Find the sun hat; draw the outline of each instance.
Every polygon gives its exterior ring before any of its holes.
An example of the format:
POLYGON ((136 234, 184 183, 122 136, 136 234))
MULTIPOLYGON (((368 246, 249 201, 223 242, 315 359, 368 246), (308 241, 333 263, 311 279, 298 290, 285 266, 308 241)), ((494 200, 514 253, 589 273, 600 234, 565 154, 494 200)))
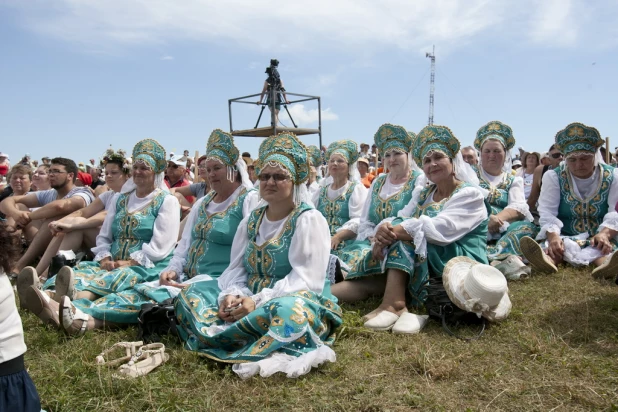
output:
POLYGON ((454 304, 461 309, 484 317, 490 321, 500 321, 506 318, 510 312, 512 305, 508 295, 508 286, 505 276, 497 269, 489 265, 479 263, 470 258, 461 256, 449 260, 444 269, 442 277, 444 287, 449 297, 454 304))
POLYGON ((515 145, 515 140, 512 129, 510 126, 498 121, 491 121, 478 130, 474 142, 474 147, 479 151, 481 151, 483 144, 489 139, 493 139, 497 140, 502 144, 506 151, 511 150, 515 145))
POLYGON ((172 163, 180 167, 186 167, 186 160, 183 160, 182 157, 178 156, 171 156, 167 161, 168 165, 170 163, 172 163))
POLYGON ((136 163, 141 161, 149 165, 155 173, 161 173, 167 168, 166 152, 162 145, 153 139, 145 139, 138 142, 134 147, 132 153, 133 162, 136 163))
POLYGON ((328 146, 326 154, 326 158, 329 159, 334 154, 340 154, 346 159, 347 163, 351 165, 356 162, 359 156, 357 143, 351 140, 340 140, 332 143, 328 146))
POLYGON ((378 131, 375 133, 374 138, 375 143, 381 153, 385 153, 391 150, 395 150, 407 153, 409 153, 414 142, 414 134, 409 134, 404 127, 387 123, 379 127, 378 131))
POLYGON ((581 123, 571 123, 562 130, 557 133, 555 137, 555 142, 558 149, 562 152, 565 157, 575 152, 585 152, 596 153, 597 149, 602 146, 605 142, 596 128, 587 126, 581 123))
POLYGON ((369 166, 369 162, 367 158, 363 157, 359 157, 357 161, 358 162, 360 162, 366 164, 368 166, 369 166))
POLYGON ((321 165, 322 163, 322 154, 320 150, 317 146, 313 145, 309 145, 307 148, 308 156, 309 156, 308 160, 310 161, 312 166, 317 167, 321 165))
POLYGON ((425 155, 431 151, 439 151, 445 153, 449 158, 454 159, 459 151, 460 147, 460 143, 449 128, 445 126, 435 125, 431 125, 423 128, 419 133, 414 143, 412 150, 414 159, 417 165, 422 165, 422 162, 425 155))
POLYGON ((521 167, 522 165, 521 161, 517 159, 512 161, 512 167, 518 166, 521 167))

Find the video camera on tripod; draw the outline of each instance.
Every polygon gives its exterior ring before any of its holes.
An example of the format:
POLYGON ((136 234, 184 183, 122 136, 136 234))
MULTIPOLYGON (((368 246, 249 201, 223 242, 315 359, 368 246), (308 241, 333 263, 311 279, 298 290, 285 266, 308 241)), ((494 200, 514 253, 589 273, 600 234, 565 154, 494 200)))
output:
POLYGON ((275 91, 285 91, 281 86, 281 82, 280 75, 277 68, 278 68, 279 62, 277 59, 270 59, 270 66, 266 68, 265 73, 267 73, 268 77, 266 81, 270 87, 275 87, 275 91))
POLYGON ((278 69, 279 61, 276 59, 270 59, 270 66, 266 68, 265 73, 268 74, 263 91, 257 104, 262 106, 255 128, 258 127, 264 108, 267 107, 273 112, 272 118, 275 120, 270 122, 272 126, 278 121, 278 114, 281 106, 284 107, 295 128, 298 128, 293 119, 287 107, 288 102, 285 93, 285 89, 283 86, 278 69), (265 93, 267 98, 265 103, 262 103, 262 99, 265 93))

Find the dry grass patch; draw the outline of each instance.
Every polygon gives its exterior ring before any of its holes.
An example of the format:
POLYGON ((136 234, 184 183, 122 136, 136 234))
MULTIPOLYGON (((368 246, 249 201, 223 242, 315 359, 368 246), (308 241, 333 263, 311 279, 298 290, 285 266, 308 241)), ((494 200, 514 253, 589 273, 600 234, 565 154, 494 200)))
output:
POLYGON ((402 336, 370 331, 362 327, 361 316, 377 306, 376 300, 357 305, 345 305, 344 323, 335 346, 338 358, 336 363, 323 366, 298 379, 276 376, 266 379, 257 377, 243 381, 236 377, 228 366, 217 364, 184 350, 173 340, 165 341, 171 360, 146 377, 131 381, 113 379, 111 371, 94 367, 94 358, 105 348, 121 340, 134 340, 135 329, 94 333, 81 338, 67 339, 55 331, 42 327, 33 315, 22 313, 28 348, 26 359, 29 371, 39 390, 45 409, 52 411, 77 411, 86 410, 109 411, 258 410, 402 411, 417 408, 427 410, 618 410, 618 286, 592 281, 588 271, 563 268, 558 275, 540 276, 510 285, 513 312, 506 322, 491 326, 480 340, 468 343, 449 337, 436 322, 431 322, 420 335, 402 336))

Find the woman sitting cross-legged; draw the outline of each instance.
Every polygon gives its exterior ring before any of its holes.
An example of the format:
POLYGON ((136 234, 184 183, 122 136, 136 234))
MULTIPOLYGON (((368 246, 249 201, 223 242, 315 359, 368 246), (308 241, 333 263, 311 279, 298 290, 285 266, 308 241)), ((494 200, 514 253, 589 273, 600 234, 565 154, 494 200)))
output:
POLYGON ((538 228, 532 223, 533 219, 524 195, 524 183, 522 178, 513 175, 511 168, 511 149, 515 146, 515 141, 511 127, 497 121, 492 121, 479 129, 474 144, 475 148, 480 152, 480 158, 477 173, 480 182, 480 186, 489 192, 487 199, 491 208, 488 226, 488 250, 487 254, 490 261, 502 261, 497 266, 507 278, 515 280, 530 273, 530 269, 521 261, 520 239, 526 236, 536 236, 538 228))
POLYGON ((615 279, 618 272, 618 213, 615 208, 618 201, 618 169, 603 163, 598 149, 605 143, 597 129, 578 123, 571 123, 564 129, 558 132, 555 138, 556 147, 564 154, 566 161, 558 167, 544 174, 538 208, 540 219, 541 230, 537 239, 543 241, 541 245, 531 238, 523 238, 521 242, 522 251, 536 271, 553 273, 557 272, 557 265, 564 261, 575 266, 587 266, 592 263, 597 266, 591 273, 596 278, 615 279))
MULTIPOLYGON (((109 190, 102 193, 89 205, 70 214, 61 219, 50 223, 49 227, 54 237, 36 267, 36 272, 43 282, 49 277, 53 277, 56 273, 48 274, 48 269, 54 257, 60 252, 67 251, 78 252, 82 250, 88 251, 96 246, 96 240, 109 208, 117 199, 117 195, 130 177, 130 169, 122 153, 115 153, 112 149, 108 149, 101 164, 105 172, 106 178, 105 182, 109 190)), ((44 289, 53 289, 53 280, 44 289)), ((57 259, 63 260, 64 256, 61 254, 57 259)), ((33 270, 30 266, 23 270, 33 270)))
POLYGON ((179 331, 186 348, 217 361, 234 364, 232 369, 243 378, 257 374, 267 376, 280 371, 294 378, 306 373, 323 362, 336 360, 334 352, 330 347, 334 343, 336 329, 342 322, 340 309, 330 291, 329 282, 326 277, 330 246, 328 225, 323 216, 309 205, 306 186, 309 170, 306 147, 290 132, 269 137, 261 144, 256 170, 260 183, 260 192, 263 202, 241 222, 233 242, 230 265, 217 280, 194 283, 183 289, 175 303, 175 310, 179 323, 179 331))
POLYGON ((331 253, 335 255, 348 243, 356 237, 362 211, 367 195, 367 190, 360 181, 356 162, 358 158, 358 148, 356 143, 350 140, 340 140, 330 144, 327 151, 328 163, 328 177, 332 177, 332 183, 320 188, 313 196, 312 201, 317 210, 326 218, 329 225, 331 238, 331 253))
POLYGON ((416 162, 421 164, 429 185, 420 185, 415 188, 410 202, 399 214, 398 218, 387 219, 379 224, 372 242, 372 255, 381 267, 384 275, 356 280, 347 280, 334 286, 333 293, 342 301, 363 300, 371 296, 382 296, 382 304, 366 317, 366 327, 376 330, 393 330, 394 333, 415 333, 421 330, 427 320, 427 316, 419 316, 408 312, 408 306, 419 307, 424 304, 426 297, 425 285, 429 278, 441 276, 445 265, 452 257, 467 256, 481 263, 487 263, 486 251, 487 221, 488 213, 483 191, 469 182, 478 184, 473 171, 462 159, 459 142, 447 127, 433 125, 423 128, 414 144, 413 151, 416 162))
MULTIPOLYGON (((20 273, 20 278, 29 275, 28 279, 18 279, 18 293, 25 298, 25 307, 45 321, 60 326, 69 334, 82 333, 88 329, 102 327, 105 323, 122 322, 125 316, 121 310, 114 311, 118 292, 133 288, 137 284, 158 279, 160 272, 169 264, 176 241, 180 220, 180 208, 176 199, 164 188, 163 175, 166 165, 165 149, 158 143, 150 138, 138 143, 133 150, 133 178, 123 188, 122 192, 110 206, 94 248, 95 262, 82 262, 73 270, 68 267, 63 268, 55 277, 55 288, 54 301, 36 287, 38 280, 36 273, 20 273), (76 318, 76 307, 89 315, 76 318), (71 302, 73 296, 77 300, 71 302)), ((51 282, 46 287, 52 287, 51 282)))

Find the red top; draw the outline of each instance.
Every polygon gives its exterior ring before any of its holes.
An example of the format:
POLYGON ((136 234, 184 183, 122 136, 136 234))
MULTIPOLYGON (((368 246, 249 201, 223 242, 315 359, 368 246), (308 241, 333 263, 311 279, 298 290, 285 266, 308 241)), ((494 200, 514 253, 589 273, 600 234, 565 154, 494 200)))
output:
POLYGON ((9 166, 7 165, 0 165, 0 175, 2 176, 6 176, 9 170, 9 166))
MULTIPOLYGON (((189 186, 192 184, 189 181, 184 178, 183 178, 178 181, 173 185, 170 185, 169 179, 166 176, 164 180, 168 188, 175 188, 189 186)), ((187 201, 191 204, 194 202, 195 198, 194 196, 184 196, 187 201)))

